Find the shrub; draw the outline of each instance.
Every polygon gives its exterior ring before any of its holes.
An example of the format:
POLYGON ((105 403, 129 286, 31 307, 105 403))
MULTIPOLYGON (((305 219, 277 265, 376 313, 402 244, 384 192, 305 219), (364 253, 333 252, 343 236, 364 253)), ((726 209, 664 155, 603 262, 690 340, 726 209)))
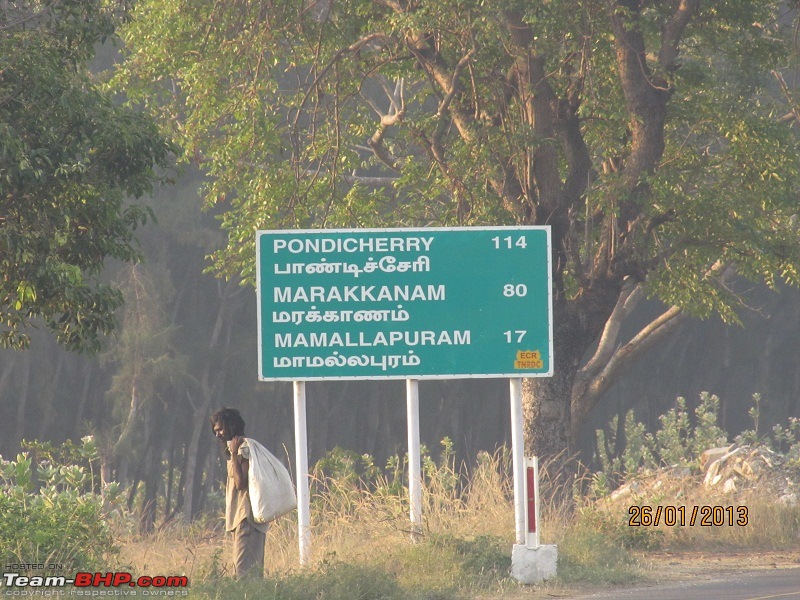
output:
POLYGON ((608 435, 602 430, 597 430, 597 458, 606 477, 631 476, 640 468, 656 468, 663 465, 696 466, 702 452, 711 447, 728 444, 726 432, 717 425, 720 398, 707 392, 701 392, 698 406, 692 412, 687 409, 685 397, 677 397, 675 406, 659 417, 660 426, 654 433, 646 432, 645 424, 635 421, 632 411, 626 413, 622 440, 617 439, 618 422, 616 417, 610 422, 608 435))
POLYGON ((68 442, 60 450, 48 445, 27 444, 37 458, 26 452, 19 454, 14 461, 0 460, 0 557, 5 563, 74 564, 82 568, 101 567, 104 558, 116 549, 104 514, 104 500, 111 503, 117 487, 109 487, 106 498, 95 492, 91 463, 97 459, 97 450, 91 437, 85 437, 80 447, 68 442))

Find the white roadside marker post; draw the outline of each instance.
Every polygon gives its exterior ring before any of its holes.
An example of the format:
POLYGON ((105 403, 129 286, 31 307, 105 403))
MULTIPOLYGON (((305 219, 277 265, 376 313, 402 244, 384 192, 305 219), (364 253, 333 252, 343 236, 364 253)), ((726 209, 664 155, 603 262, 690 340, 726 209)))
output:
POLYGON ((525 540, 526 547, 530 549, 536 549, 540 547, 539 532, 539 512, 538 457, 525 457, 526 502, 527 506, 526 514, 525 540))

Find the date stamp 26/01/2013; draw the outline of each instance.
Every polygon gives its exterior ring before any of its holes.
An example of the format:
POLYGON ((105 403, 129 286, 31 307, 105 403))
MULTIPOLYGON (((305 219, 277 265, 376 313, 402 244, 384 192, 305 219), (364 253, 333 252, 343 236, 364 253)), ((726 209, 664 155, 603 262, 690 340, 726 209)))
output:
POLYGON ((628 525, 632 527, 657 527, 662 524, 669 527, 676 526, 701 526, 705 527, 740 526, 747 526, 749 522, 748 507, 743 505, 735 506, 707 505, 689 507, 685 506, 667 505, 652 506, 648 505, 635 505, 629 507, 628 512, 629 516, 628 525))

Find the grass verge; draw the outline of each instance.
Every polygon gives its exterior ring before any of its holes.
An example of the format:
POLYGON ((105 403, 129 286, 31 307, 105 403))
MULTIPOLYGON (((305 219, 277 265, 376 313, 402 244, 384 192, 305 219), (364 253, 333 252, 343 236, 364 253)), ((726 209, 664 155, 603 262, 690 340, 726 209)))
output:
POLYGON ((267 537, 266 563, 268 568, 265 578, 237 581, 229 577, 225 539, 217 519, 203 526, 183 527, 176 525, 148 538, 136 538, 123 545, 124 564, 139 574, 165 573, 190 576, 192 597, 203 599, 330 600, 450 600, 542 598, 552 595, 566 595, 589 587, 626 585, 658 579, 647 553, 700 550, 708 552, 763 551, 794 548, 800 536, 800 508, 779 505, 754 493, 740 501, 748 506, 748 526, 718 527, 631 527, 629 506, 654 505, 708 505, 722 501, 704 496, 702 480, 695 475, 653 488, 650 495, 635 495, 619 500, 580 501, 573 511, 546 501, 542 505, 542 541, 559 545, 558 577, 535 587, 522 588, 510 577, 511 551, 514 540, 513 484, 506 454, 499 453, 493 456, 483 455, 468 479, 445 461, 427 464, 424 485, 424 528, 412 536, 401 468, 388 477, 371 467, 368 457, 340 456, 315 472, 312 499, 312 553, 309 566, 299 569, 296 521, 285 517, 271 527, 267 537))

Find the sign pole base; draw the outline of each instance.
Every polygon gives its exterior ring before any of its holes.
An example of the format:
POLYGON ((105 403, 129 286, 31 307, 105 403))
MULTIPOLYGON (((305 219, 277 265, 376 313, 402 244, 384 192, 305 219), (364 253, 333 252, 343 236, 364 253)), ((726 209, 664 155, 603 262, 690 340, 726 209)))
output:
POLYGON ((512 561, 511 574, 519 583, 529 585, 538 583, 556 576, 558 554, 556 545, 541 545, 536 548, 530 548, 523 544, 514 544, 512 551, 512 561))

